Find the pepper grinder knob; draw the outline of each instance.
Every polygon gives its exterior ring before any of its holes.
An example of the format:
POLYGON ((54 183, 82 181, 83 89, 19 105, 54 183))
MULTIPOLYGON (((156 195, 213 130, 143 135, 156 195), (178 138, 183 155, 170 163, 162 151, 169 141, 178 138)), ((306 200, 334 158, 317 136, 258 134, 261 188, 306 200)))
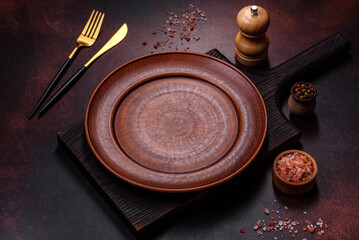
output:
POLYGON ((258 15, 258 13, 257 10, 258 12, 258 7, 255 5, 254 4, 251 8, 251 15, 258 15))
POLYGON ((237 19, 237 24, 239 31, 235 39, 235 55, 238 62, 246 66, 256 66, 261 64, 267 60, 268 54, 269 40, 268 36, 266 32, 268 28, 270 20, 269 16, 266 10, 259 6, 254 5, 250 5, 243 8, 238 12, 237 19))

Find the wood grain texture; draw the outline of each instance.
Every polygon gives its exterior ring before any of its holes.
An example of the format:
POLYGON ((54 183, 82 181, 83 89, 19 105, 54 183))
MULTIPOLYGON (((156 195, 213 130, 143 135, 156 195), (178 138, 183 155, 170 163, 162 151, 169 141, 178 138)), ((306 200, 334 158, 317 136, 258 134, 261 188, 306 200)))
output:
POLYGON ((268 56, 269 38, 266 32, 268 28, 270 22, 270 18, 267 11, 263 7, 250 5, 243 8, 238 12, 236 20, 239 31, 235 38, 235 56, 237 61, 246 66, 252 67, 257 66, 261 64, 266 61, 268 56))
POLYGON ((273 163, 273 175, 272 173, 273 183, 277 189, 287 194, 292 195, 302 195, 310 191, 314 186, 316 182, 316 178, 318 170, 318 167, 316 162, 314 158, 306 152, 298 150, 288 150, 279 154, 275 159, 273 163), (296 153, 304 155, 312 161, 313 171, 310 179, 306 181, 296 183, 288 181, 281 176, 278 171, 277 166, 278 162, 281 158, 283 156, 290 153, 296 153))
POLYGON ((277 128, 272 134, 268 134, 268 146, 267 150, 279 152, 279 149, 282 144, 288 146, 301 139, 301 134, 283 114, 279 107, 280 106, 281 94, 286 90, 290 89, 290 87, 296 80, 295 76, 299 76, 322 63, 333 58, 349 51, 351 44, 349 40, 342 33, 336 33, 319 42, 301 53, 279 65, 271 69, 249 69, 239 65, 238 68, 248 76, 254 83, 263 97, 267 108, 268 117, 269 121, 267 129, 276 128, 272 125, 283 126, 283 128, 277 128), (285 143, 282 143, 281 136, 286 139, 285 143))
MULTIPOLYGON (((238 31, 235 19, 239 9, 254 2, 233 0, 223 1, 190 1, 195 7, 205 11, 208 21, 199 21, 196 30, 191 36, 201 35, 199 40, 181 41, 179 30, 172 39, 158 30, 169 17, 168 11, 178 14, 187 9, 188 3, 176 0, 132 1, 128 0, 114 1, 43 1, 4 1, 0 3, 2 65, 0 64, 2 78, 0 92, 1 132, 3 137, 0 146, 2 155, 0 159, 0 239, 135 239, 128 232, 126 226, 83 174, 59 145, 55 134, 83 118, 89 98, 101 79, 119 65, 137 57, 154 52, 178 48, 203 53, 215 47, 231 61, 235 63, 234 48, 234 38, 238 31), (46 87, 74 46, 74 42, 93 9, 98 9, 106 13, 101 33, 94 46, 81 52, 63 77, 64 82, 102 47, 125 21, 129 27, 129 33, 123 42, 97 61, 73 88, 52 108, 41 118, 26 119, 46 87), (167 37, 175 43, 164 47, 153 48, 158 41, 164 41, 167 37), (148 45, 141 45, 146 40, 148 45)), ((251 166, 230 184, 220 187, 220 192, 211 195, 186 209, 191 210, 179 214, 151 240, 178 240, 257 239, 256 232, 250 230, 258 219, 262 219, 264 207, 276 206, 272 203, 275 198, 281 206, 288 205, 288 210, 282 213, 301 222, 322 218, 330 227, 320 239, 357 239, 357 229, 352 225, 359 220, 359 187, 358 174, 359 136, 357 104, 359 100, 359 41, 358 0, 336 1, 295 1, 273 0, 260 3, 269 13, 271 22, 267 32, 270 39, 267 67, 273 68, 335 32, 340 31, 352 41, 352 47, 349 52, 323 63, 300 76, 295 75, 295 79, 313 82, 318 90, 317 105, 313 114, 304 118, 291 114, 286 103, 289 91, 284 90, 281 103, 284 114, 302 133, 301 142, 290 147, 304 150, 316 158, 319 169, 317 183, 312 192, 300 197, 286 196, 272 186, 272 156, 251 166), (239 228, 245 228, 247 232, 242 234, 239 228)), ((295 239, 312 238, 310 233, 300 231, 295 239)), ((264 238, 281 237, 279 232, 263 233, 264 238)))
POLYGON ((241 9, 238 13, 236 18, 236 22, 238 27, 241 32, 249 37, 253 37, 254 38, 262 36, 265 34, 268 28, 270 22, 270 18, 268 13, 267 10, 260 6, 257 6, 257 11, 252 11, 252 4, 241 9))
MULTIPOLYGON (((83 120, 76 124, 58 133, 58 139, 61 145, 70 152, 74 157, 74 161, 79 163, 86 175, 98 188, 104 197, 110 200, 110 202, 121 214, 130 227, 136 234, 141 235, 155 230, 155 227, 162 224, 176 212, 196 200, 208 194, 211 190, 199 192, 171 195, 173 194, 157 193, 136 188, 117 179, 102 167, 96 160, 89 149, 85 138, 83 120)), ((317 64, 347 51, 350 47, 350 41, 340 34, 335 34, 295 57, 273 69, 266 71, 249 71, 243 67, 239 67, 256 85, 264 98, 268 112, 268 131, 266 143, 260 155, 257 159, 262 160, 299 141, 301 134, 284 116, 279 107, 279 103, 280 95, 287 82, 296 74, 306 71, 317 64), (303 69, 299 66, 303 65, 303 69)), ((209 55, 228 61, 218 50, 215 49, 208 52, 209 55)))
POLYGON ((298 116, 307 116, 311 114, 312 114, 315 109, 316 105, 316 100, 315 98, 308 102, 304 103, 298 102, 291 94, 288 100, 288 106, 291 112, 298 116))
POLYGON ((136 235, 143 235, 152 230, 154 226, 160 225, 171 214, 179 210, 186 205, 200 197, 202 193, 190 193, 178 195, 174 195, 149 191, 138 188, 124 182, 105 169, 96 159, 92 153, 87 143, 84 131, 84 122, 80 121, 65 130, 58 133, 58 138, 59 142, 72 156, 75 162, 100 193, 119 214, 123 217, 124 221, 131 231, 136 235))

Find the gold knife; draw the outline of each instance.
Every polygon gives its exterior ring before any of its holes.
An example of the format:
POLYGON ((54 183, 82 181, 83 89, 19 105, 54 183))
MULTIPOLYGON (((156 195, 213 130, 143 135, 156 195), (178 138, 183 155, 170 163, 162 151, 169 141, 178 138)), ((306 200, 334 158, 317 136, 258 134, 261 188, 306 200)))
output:
POLYGON ((91 65, 91 64, 103 54, 112 48, 123 40, 126 37, 128 30, 126 22, 111 38, 92 58, 77 72, 51 97, 44 105, 39 111, 39 115, 41 115, 45 112, 56 102, 71 88, 84 73, 91 65))

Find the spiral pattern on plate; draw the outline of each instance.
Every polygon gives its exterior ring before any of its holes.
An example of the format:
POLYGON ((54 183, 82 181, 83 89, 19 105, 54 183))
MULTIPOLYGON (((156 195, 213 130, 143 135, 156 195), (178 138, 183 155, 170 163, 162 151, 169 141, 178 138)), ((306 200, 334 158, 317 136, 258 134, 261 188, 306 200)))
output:
POLYGON ((176 77, 168 77, 154 81, 150 81, 134 89, 123 99, 118 108, 115 119, 115 134, 119 145, 126 154, 134 161, 143 166, 156 171, 172 173, 178 173, 196 171, 212 165, 219 160, 230 150, 234 143, 238 132, 238 117, 234 105, 225 93, 215 86, 201 79, 176 77))

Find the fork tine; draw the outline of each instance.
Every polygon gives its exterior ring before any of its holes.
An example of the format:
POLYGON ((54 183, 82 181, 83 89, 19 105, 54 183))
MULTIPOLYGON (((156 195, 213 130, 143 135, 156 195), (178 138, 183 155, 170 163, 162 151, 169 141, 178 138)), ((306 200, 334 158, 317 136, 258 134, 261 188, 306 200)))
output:
POLYGON ((91 21, 90 25, 87 30, 85 36, 88 37, 94 25, 94 23, 96 20, 98 15, 98 11, 97 10, 94 16, 91 21))
POLYGON ((81 34, 84 35, 85 35, 87 31, 91 21, 93 15, 95 11, 96 10, 93 10, 91 15, 86 24, 81 34))
POLYGON ((104 17, 105 14, 103 12, 102 15, 98 16, 100 17, 100 19, 98 23, 91 33, 90 36, 90 38, 97 39, 97 38, 99 34, 100 30, 104 17))

